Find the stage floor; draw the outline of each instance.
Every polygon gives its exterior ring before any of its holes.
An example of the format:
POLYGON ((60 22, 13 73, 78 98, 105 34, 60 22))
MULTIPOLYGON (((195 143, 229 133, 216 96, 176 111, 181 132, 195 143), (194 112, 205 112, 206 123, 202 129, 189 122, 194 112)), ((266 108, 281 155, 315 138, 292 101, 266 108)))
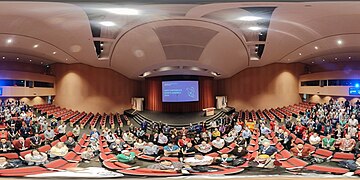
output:
MULTIPOLYGON (((138 113, 151 120, 159 122, 160 121, 164 123, 172 124, 177 125, 175 124, 179 125, 193 123, 193 124, 196 123, 204 121, 213 117, 213 116, 204 116, 204 112, 200 112, 180 113, 167 113, 152 111, 148 111, 144 110, 146 111, 138 112, 138 113)), ((216 109, 215 108, 215 112, 214 116, 221 111, 222 110, 216 109)))

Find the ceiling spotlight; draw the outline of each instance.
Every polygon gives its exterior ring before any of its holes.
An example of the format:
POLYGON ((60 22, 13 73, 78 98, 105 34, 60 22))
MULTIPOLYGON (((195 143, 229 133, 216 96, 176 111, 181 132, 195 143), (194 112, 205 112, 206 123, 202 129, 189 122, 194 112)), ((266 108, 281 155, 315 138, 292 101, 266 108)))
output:
POLYGON ((262 29, 261 27, 255 26, 251 26, 253 27, 249 27, 248 29, 254 31, 258 31, 262 29))
POLYGON ((5 59, 4 55, 2 58, 3 59, 5 59))
POLYGON ((43 64, 43 62, 40 63, 43 64))
POLYGON ((237 20, 246 21, 255 21, 263 19, 262 17, 254 16, 245 16, 237 18, 237 20))
POLYGON ((313 64, 315 63, 313 62, 312 62, 313 64))
POLYGON ((65 60, 67 61, 69 59, 66 58, 65 60))
POLYGON ((313 47, 317 50, 318 50, 318 47, 317 46, 313 47))
POLYGON ((104 8, 103 10, 108 12, 111 13, 119 15, 139 15, 140 13, 140 11, 135 9, 127 8, 104 8))
POLYGON ((335 61, 336 60, 339 58, 335 57, 335 61))
POLYGON ((51 54, 55 54, 54 55, 58 52, 55 51, 51 54))
POLYGON ((19 60, 19 57, 15 58, 18 60, 19 60))
POLYGON ((300 57, 302 54, 303 53, 299 53, 300 57))
POLYGON ((6 43, 7 42, 9 44, 13 42, 13 40, 11 39, 7 39, 6 43))
POLYGON ((31 58, 29 61, 32 62, 31 58))
POLYGON ((337 40, 337 44, 340 45, 344 44, 343 43, 343 41, 341 40, 337 40))
POLYGON ((321 60, 324 62, 325 62, 325 59, 321 60))
POLYGON ((117 25, 113 22, 111 21, 103 21, 98 23, 101 24, 101 25, 109 27, 117 25))
POLYGON ((348 59, 351 59, 351 56, 349 56, 348 59))
POLYGON ((40 45, 36 44, 32 47, 35 48, 36 48, 40 45))

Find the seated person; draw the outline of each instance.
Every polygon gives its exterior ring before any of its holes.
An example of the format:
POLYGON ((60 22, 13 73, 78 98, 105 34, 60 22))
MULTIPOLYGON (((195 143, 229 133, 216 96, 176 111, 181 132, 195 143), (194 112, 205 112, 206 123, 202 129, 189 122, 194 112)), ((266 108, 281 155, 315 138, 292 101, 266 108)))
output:
POLYGON ((14 147, 16 151, 21 152, 19 151, 24 151, 30 148, 30 142, 28 141, 24 141, 26 140, 22 137, 19 137, 18 141, 14 144, 14 147))
POLYGON ((95 156, 91 148, 89 147, 87 147, 85 151, 81 153, 81 158, 83 162, 88 163, 92 160, 95 156))
POLYGON ((332 151, 335 150, 335 146, 334 148, 335 143, 335 139, 331 137, 331 134, 327 134, 327 136, 322 139, 322 147, 323 149, 332 150, 332 151))
POLYGON ((226 154, 223 154, 219 157, 217 157, 214 159, 215 163, 215 164, 225 166, 233 166, 234 158, 228 156, 230 155, 226 154))
POLYGON ((274 157, 277 152, 277 149, 269 144, 271 143, 267 141, 266 141, 264 142, 263 143, 259 150, 259 155, 265 154, 271 157, 272 158, 274 157))
POLYGON ((169 172, 180 171, 182 168, 184 164, 180 162, 174 162, 166 160, 163 160, 156 164, 149 165, 147 168, 151 169, 162 170, 165 172, 169 172))
POLYGON ((232 135, 231 132, 230 133, 224 136, 224 138, 223 138, 226 144, 229 145, 235 140, 235 136, 232 135))
POLYGON ((212 146, 204 141, 202 141, 201 144, 197 145, 196 149, 198 149, 196 150, 203 154, 206 154, 210 152, 211 150, 212 152, 212 146))
POLYGON ((118 154, 118 153, 122 153, 120 152, 125 149, 126 145, 125 142, 121 141, 120 139, 116 139, 113 143, 110 144, 109 149, 118 154))
POLYGON ((158 144, 164 146, 168 143, 168 139, 167 136, 166 136, 162 133, 160 133, 158 137, 158 144))
POLYGON ((284 132, 280 137, 278 140, 283 145, 285 149, 290 150, 292 143, 293 138, 292 137, 288 135, 288 132, 284 132))
POLYGON ((10 142, 3 138, 3 139, 0 140, 0 152, 5 153, 9 151, 12 151, 14 147, 13 146, 10 142))
POLYGON ((67 137, 69 138, 66 140, 64 144, 70 149, 72 149, 76 146, 77 142, 75 141, 73 137, 69 136, 71 137, 67 137))
POLYGON ((38 150, 34 149, 36 150, 32 150, 32 152, 26 155, 25 155, 24 159, 25 157, 25 162, 29 165, 39 165, 48 163, 47 157, 48 158, 46 154, 38 151, 38 150))
POLYGON ((209 156, 205 156, 199 153, 198 153, 193 157, 191 157, 185 158, 184 163, 188 165, 193 167, 194 166, 202 166, 211 165, 213 162, 213 158, 209 156))
POLYGON ((236 146, 231 152, 233 158, 240 158, 245 157, 248 153, 248 151, 242 146, 236 146))
POLYGON ((184 146, 188 143, 191 142, 190 138, 185 137, 187 136, 182 136, 182 138, 178 140, 178 143, 177 143, 179 147, 183 147, 184 146))
POLYGON ((225 146, 225 142, 223 138, 222 140, 221 137, 216 137, 216 139, 212 141, 213 151, 215 152, 220 150, 225 146))
POLYGON ((262 155, 258 155, 253 162, 254 162, 255 167, 270 169, 275 168, 274 162, 276 161, 274 160, 267 154, 260 154, 262 155))
POLYGON ((356 155, 360 154, 360 141, 357 141, 357 142, 354 148, 355 154, 356 155))
POLYGON ((309 141, 310 144, 316 147, 319 147, 320 145, 321 139, 318 135, 318 133, 314 133, 314 134, 310 136, 309 141))
POLYGON ((4 169, 15 168, 16 166, 16 165, 8 161, 6 157, 0 157, 0 169, 4 169))
POLYGON ((45 143, 46 143, 48 144, 53 141, 55 137, 55 133, 53 129, 50 127, 49 126, 45 132, 44 131, 45 143))
POLYGON ((169 156, 178 156, 180 150, 179 146, 175 145, 171 142, 169 142, 168 145, 167 144, 164 148, 164 156, 168 157, 169 156))
POLYGON ((134 134, 128 131, 127 132, 123 134, 123 139, 127 144, 132 145, 134 144, 136 140, 134 134))
POLYGON ((94 142, 98 143, 99 139, 99 138, 96 133, 94 133, 90 135, 90 141, 89 139, 90 143, 92 142, 94 142))
POLYGON ((96 156, 100 154, 100 150, 99 145, 98 143, 93 141, 94 142, 90 142, 90 144, 88 146, 90 147, 94 154, 96 156))
POLYGON ((56 145, 51 148, 49 152, 50 158, 59 158, 65 156, 68 152, 68 147, 62 142, 58 142, 56 145))
POLYGON ((100 135, 100 132, 96 130, 98 129, 94 128, 93 129, 90 133, 90 137, 92 137, 96 139, 99 139, 100 135))
POLYGON ((118 160, 117 161, 128 164, 133 164, 137 161, 135 161, 136 156, 134 152, 131 152, 127 150, 123 150, 122 153, 117 155, 116 157, 115 157, 104 161, 118 160))
POLYGON ((215 128, 213 132, 212 133, 212 137, 215 138, 220 137, 221 136, 221 132, 217 129, 219 128, 215 128))
POLYGON ((306 147, 305 148, 303 144, 299 144, 294 147, 290 149, 290 153, 295 157, 302 159, 306 159, 305 160, 309 158, 310 154, 310 148, 306 147))
POLYGON ((350 170, 351 171, 355 171, 359 169, 360 167, 360 158, 358 158, 354 161, 355 160, 350 160, 340 161, 338 164, 339 166, 350 170))
POLYGON ((110 131, 109 132, 105 134, 107 134, 105 137, 106 140, 108 144, 109 144, 113 143, 116 139, 115 135, 110 131))
POLYGON ((195 155, 196 151, 196 149, 191 142, 188 142, 188 143, 180 148, 179 157, 180 157, 180 161, 182 162, 184 157, 191 157, 195 155))
POLYGON ((137 140, 134 144, 134 148, 139 150, 143 150, 143 149, 146 144, 146 142, 145 142, 141 139, 140 138, 138 139, 137 140))
POLYGON ((43 141, 42 140, 40 136, 38 135, 40 134, 35 134, 34 136, 30 138, 30 143, 32 147, 33 148, 37 148, 41 146, 43 141))
POLYGON ((346 134, 344 139, 343 137, 340 141, 340 144, 339 149, 344 152, 351 152, 354 148, 356 143, 354 139, 353 140, 349 134, 347 134, 346 134))
POLYGON ((155 146, 152 142, 149 142, 148 144, 144 146, 143 153, 145 155, 156 157, 158 156, 159 148, 156 144, 155 146))
POLYGON ((261 135, 266 136, 270 134, 271 132, 271 130, 267 127, 266 127, 264 123, 262 123, 260 129, 261 135))

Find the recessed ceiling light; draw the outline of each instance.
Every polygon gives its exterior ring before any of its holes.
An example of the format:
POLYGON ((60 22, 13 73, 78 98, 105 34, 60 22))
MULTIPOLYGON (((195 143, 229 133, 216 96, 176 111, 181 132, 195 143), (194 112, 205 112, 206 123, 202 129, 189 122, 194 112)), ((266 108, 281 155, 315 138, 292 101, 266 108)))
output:
POLYGON ((254 16, 244 16, 240 17, 236 20, 247 21, 255 21, 263 19, 262 17, 254 16))
POLYGON ((127 8, 104 8, 103 10, 114 14, 121 15, 139 15, 140 13, 140 11, 135 9, 127 8))
POLYGON ((32 62, 31 58, 29 61, 32 62))
POLYGON ((32 47, 35 48, 36 48, 40 45, 36 44, 32 47))
POLYGON ((111 26, 115 26, 116 24, 114 22, 110 21, 103 21, 98 23, 104 26, 110 27, 111 26))
POLYGON ((287 60, 290 61, 290 59, 287 60))
POLYGON ((18 60, 19 60, 19 57, 15 58, 18 60))
POLYGON ((314 63, 313 61, 312 63, 314 63))
POLYGON ((303 53, 299 53, 300 57, 302 54, 303 53))
POLYGON ((69 59, 66 58, 65 60, 67 61, 69 59))
POLYGON ((40 63, 43 64, 43 62, 40 63))
POLYGON ((349 56, 348 59, 351 59, 351 56, 349 56))
POLYGON ((55 51, 51 54, 55 54, 54 55, 58 52, 55 51))
POLYGON ((318 50, 318 47, 317 46, 313 47, 317 50, 318 50))
POLYGON ((261 27, 255 26, 251 26, 253 27, 249 27, 248 29, 254 31, 258 31, 262 29, 261 27))
POLYGON ((13 42, 13 40, 11 39, 7 39, 6 43, 7 42, 9 44, 13 42))
POLYGON ((337 40, 337 44, 339 45, 343 44, 343 41, 341 40, 337 40))
POLYGON ((325 60, 326 59, 321 60, 324 62, 325 60))
POLYGON ((335 61, 336 60, 339 58, 335 57, 335 61))
POLYGON ((3 59, 5 59, 4 55, 2 58, 3 59))

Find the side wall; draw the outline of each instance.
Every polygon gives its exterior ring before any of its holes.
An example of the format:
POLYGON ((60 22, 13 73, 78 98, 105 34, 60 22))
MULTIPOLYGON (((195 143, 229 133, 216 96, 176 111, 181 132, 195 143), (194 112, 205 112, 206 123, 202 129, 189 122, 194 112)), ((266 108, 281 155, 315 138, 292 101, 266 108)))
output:
POLYGON ((278 63, 261 67, 253 68, 249 68, 242 71, 230 78, 217 81, 217 95, 224 95, 228 97, 228 105, 234 107, 238 110, 245 110, 260 109, 285 106, 297 103, 301 101, 298 85, 299 81, 299 77, 304 71, 304 64, 299 63, 283 64, 278 63))
POLYGON ((129 79, 119 73, 109 69, 92 67, 92 66, 81 64, 73 64, 69 65, 65 64, 53 64, 52 69, 56 78, 55 82, 56 86, 56 96, 53 103, 61 107, 75 109, 80 111, 105 113, 116 112, 122 112, 127 109, 131 108, 131 97, 133 97, 141 95, 140 85, 139 81, 129 79))

